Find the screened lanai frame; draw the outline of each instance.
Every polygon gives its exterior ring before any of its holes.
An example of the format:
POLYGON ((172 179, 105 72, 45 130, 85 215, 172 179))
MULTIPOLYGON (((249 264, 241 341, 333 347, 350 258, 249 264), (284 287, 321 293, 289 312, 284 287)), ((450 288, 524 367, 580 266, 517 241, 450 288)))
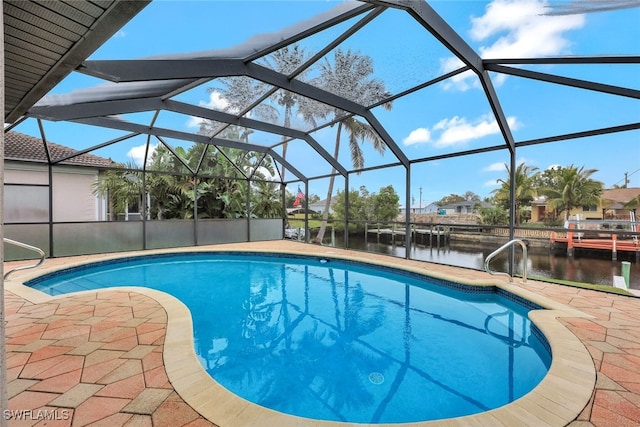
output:
MULTIPOLYGON (((405 206, 411 206, 412 165, 500 150, 508 150, 512 182, 516 171, 516 148, 553 142, 640 129, 640 120, 617 126, 598 128, 525 140, 515 140, 490 74, 511 75, 558 85, 634 99, 640 99, 640 90, 523 69, 518 66, 527 65, 584 64, 640 64, 640 56, 585 56, 530 58, 482 59, 427 2, 408 0, 363 0, 343 3, 316 17, 276 33, 256 36, 244 44, 229 49, 188 54, 166 55, 137 60, 86 61, 75 71, 106 80, 106 84, 94 88, 77 90, 67 95, 51 95, 44 98, 28 111, 25 117, 44 121, 67 121, 129 132, 129 136, 145 135, 257 152, 271 157, 294 177, 288 180, 278 176, 282 188, 290 183, 303 183, 307 195, 310 181, 335 175, 343 178, 348 189, 350 175, 375 169, 400 166, 405 169, 405 206), (400 10, 406 13, 460 61, 460 66, 452 71, 432 78, 366 105, 320 88, 296 78, 324 56, 388 10, 400 10), (445 81, 466 72, 474 73, 482 87, 482 91, 500 129, 502 143, 480 148, 410 159, 371 110, 445 81), (361 117, 373 127, 393 156, 392 162, 356 170, 337 159, 313 137, 314 133, 349 116, 361 117), (303 130, 276 124, 253 117, 250 112, 277 90, 284 90, 343 111, 344 115, 310 129, 303 130), (231 76, 244 76, 267 85, 271 88, 237 111, 221 111, 176 100, 181 93, 216 79, 231 76), (282 136, 283 140, 271 145, 262 145, 221 138, 218 133, 208 136, 162 128, 154 124, 158 112, 176 113, 282 136), (350 25, 306 62, 286 75, 264 65, 260 60, 266 56, 336 25, 346 23, 350 25), (330 173, 308 176, 303 165, 293 164, 277 152, 285 141, 303 141, 326 163, 330 173), (121 119, 131 113, 154 112, 154 119, 149 123, 134 123, 121 119)), ((509 238, 513 239, 515 231, 515 188, 511 187, 509 238)), ((407 208, 404 225, 407 249, 411 245, 410 214, 407 208)), ((123 137, 77 152, 81 154, 121 141, 123 137)), ((344 219, 346 231, 350 220, 347 215, 344 219)), ((349 192, 344 191, 347 205, 349 192)), ((344 243, 348 248, 348 232, 344 243)))

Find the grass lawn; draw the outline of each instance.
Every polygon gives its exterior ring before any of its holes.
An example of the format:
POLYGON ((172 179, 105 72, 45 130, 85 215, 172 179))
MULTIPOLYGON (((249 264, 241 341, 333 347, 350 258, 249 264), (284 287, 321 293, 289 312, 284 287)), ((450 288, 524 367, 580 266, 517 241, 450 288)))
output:
MULTIPOLYGON (((288 221, 291 227, 294 228, 304 228, 305 222, 304 224, 304 219, 291 219, 291 217, 288 221)), ((309 222, 309 227, 310 229, 319 228, 322 222, 321 220, 316 220, 310 219, 309 222)))
POLYGON ((534 276, 530 276, 527 278, 534 280, 551 283, 587 289, 602 291, 615 294, 626 295, 632 296, 633 294, 623 289, 622 289, 607 285, 600 285, 580 282, 576 282, 558 279, 549 278, 545 277, 534 276))

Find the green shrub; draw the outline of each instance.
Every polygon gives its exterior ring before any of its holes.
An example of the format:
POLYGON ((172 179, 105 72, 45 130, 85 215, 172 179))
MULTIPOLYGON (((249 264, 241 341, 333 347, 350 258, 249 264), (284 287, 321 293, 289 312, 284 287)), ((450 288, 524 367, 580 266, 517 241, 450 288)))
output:
POLYGON ((504 209, 500 207, 490 207, 488 208, 481 208, 480 212, 482 224, 491 225, 507 225, 509 222, 509 217, 508 212, 504 209))

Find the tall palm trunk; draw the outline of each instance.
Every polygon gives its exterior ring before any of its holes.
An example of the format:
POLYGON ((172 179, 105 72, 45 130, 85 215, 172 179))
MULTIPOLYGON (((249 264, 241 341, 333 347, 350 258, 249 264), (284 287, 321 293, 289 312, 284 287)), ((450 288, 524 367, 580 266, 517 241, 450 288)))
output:
MULTIPOLYGON (((289 129, 290 125, 290 119, 292 107, 288 103, 285 107, 284 122, 284 127, 289 129)), ((286 160, 287 148, 288 143, 284 141, 282 151, 282 158, 286 160)), ((285 176, 286 168, 282 164, 281 179, 283 183, 285 180, 285 176)), ((283 140, 285 140, 287 137, 283 135, 283 140)))
MULTIPOLYGON (((334 184, 336 171, 335 168, 332 168, 332 173, 330 179, 322 218, 322 222, 317 236, 316 237, 316 243, 322 244, 326 230, 328 222, 329 211, 330 207, 334 184)), ((340 139, 342 127, 342 122, 339 122, 336 134, 336 140, 334 153, 334 157, 337 161, 338 158, 340 145, 340 139)), ((348 189, 344 190, 348 192, 348 189)), ((345 234, 347 231, 345 229, 345 234)))
POLYGON ((111 221, 115 221, 117 220, 116 209, 116 204, 114 198, 108 193, 107 192, 107 196, 109 207, 109 220, 111 221))

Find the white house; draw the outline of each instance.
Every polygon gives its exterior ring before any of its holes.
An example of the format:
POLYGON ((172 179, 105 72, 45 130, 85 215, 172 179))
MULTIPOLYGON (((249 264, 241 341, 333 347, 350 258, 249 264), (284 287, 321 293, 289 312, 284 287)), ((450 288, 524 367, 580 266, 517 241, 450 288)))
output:
MULTIPOLYGON (((41 139, 9 130, 5 135, 4 188, 4 223, 26 223, 49 222, 50 197, 48 156, 44 143, 41 139)), ((92 193, 92 185, 97 179, 101 170, 113 164, 111 160, 90 154, 83 154, 64 161, 51 168, 51 193, 52 221, 58 222, 106 221, 106 202, 92 193)), ((48 141, 46 145, 51 160, 62 159, 74 154, 75 150, 48 141)))
MULTIPOLYGON (((320 214, 324 212, 327 198, 314 203, 310 203, 308 206, 309 211, 313 211, 320 214)), ((333 196, 331 199, 329 208, 329 212, 331 215, 334 211, 333 210, 333 206, 334 204, 337 200, 337 196, 333 196)))
POLYGON ((441 206, 439 210, 440 213, 444 213, 448 215, 455 214, 475 214, 479 213, 479 208, 485 208, 492 207, 491 204, 483 201, 471 200, 463 201, 441 206))
MULTIPOLYGON (((421 214, 438 213, 438 207, 435 203, 429 202, 424 202, 421 204, 414 204, 410 206, 410 214, 421 214)), ((400 206, 400 214, 406 214, 406 206, 400 206)))

